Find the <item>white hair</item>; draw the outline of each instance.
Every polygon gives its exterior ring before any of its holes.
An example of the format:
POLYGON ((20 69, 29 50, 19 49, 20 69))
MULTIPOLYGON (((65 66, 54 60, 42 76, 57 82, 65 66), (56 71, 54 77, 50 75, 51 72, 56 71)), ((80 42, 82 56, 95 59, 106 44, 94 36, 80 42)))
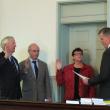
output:
POLYGON ((8 41, 14 39, 14 37, 12 36, 7 36, 1 40, 1 47, 4 51, 5 47, 5 45, 6 45, 8 41))

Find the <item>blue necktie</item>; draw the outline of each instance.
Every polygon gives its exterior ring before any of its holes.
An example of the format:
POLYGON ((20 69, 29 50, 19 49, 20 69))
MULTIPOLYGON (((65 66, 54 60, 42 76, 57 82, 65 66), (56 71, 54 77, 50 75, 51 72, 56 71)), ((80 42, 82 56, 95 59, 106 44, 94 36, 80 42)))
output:
POLYGON ((38 76, 38 69, 36 63, 36 61, 32 61, 33 65, 34 63, 34 68, 36 76, 36 80, 38 76))

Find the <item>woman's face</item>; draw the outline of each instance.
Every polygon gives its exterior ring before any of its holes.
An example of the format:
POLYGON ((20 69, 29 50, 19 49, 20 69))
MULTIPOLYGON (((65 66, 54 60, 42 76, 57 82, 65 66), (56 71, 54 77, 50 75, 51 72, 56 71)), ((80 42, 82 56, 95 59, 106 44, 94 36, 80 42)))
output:
POLYGON ((73 58, 74 63, 76 61, 81 62, 83 57, 83 55, 81 51, 75 51, 73 57, 73 58))

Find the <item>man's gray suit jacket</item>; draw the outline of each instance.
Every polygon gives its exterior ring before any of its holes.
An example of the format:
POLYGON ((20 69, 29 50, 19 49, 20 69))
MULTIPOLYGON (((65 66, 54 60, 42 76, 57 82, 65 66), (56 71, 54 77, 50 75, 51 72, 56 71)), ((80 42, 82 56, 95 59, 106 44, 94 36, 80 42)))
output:
POLYGON ((20 69, 22 72, 21 71, 22 84, 22 88, 23 100, 30 101, 37 101, 44 102, 45 100, 46 99, 51 98, 51 91, 50 82, 48 69, 47 64, 39 59, 38 60, 38 76, 37 80, 32 69, 31 63, 29 59, 27 59, 23 61, 20 64, 20 69))

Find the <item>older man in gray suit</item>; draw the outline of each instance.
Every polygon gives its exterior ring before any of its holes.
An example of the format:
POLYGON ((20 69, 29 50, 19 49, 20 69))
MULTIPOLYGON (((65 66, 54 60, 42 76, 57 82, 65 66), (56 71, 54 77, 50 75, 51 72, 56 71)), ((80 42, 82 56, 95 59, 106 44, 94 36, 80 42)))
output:
POLYGON ((28 58, 20 63, 20 68, 22 72, 21 77, 23 81, 22 86, 22 87, 23 100, 38 102, 43 102, 52 100, 51 99, 51 93, 50 82, 48 69, 47 64, 39 59, 38 60, 39 52, 40 50, 38 45, 34 43, 33 43, 31 44, 30 44, 28 48, 29 58, 28 58))

